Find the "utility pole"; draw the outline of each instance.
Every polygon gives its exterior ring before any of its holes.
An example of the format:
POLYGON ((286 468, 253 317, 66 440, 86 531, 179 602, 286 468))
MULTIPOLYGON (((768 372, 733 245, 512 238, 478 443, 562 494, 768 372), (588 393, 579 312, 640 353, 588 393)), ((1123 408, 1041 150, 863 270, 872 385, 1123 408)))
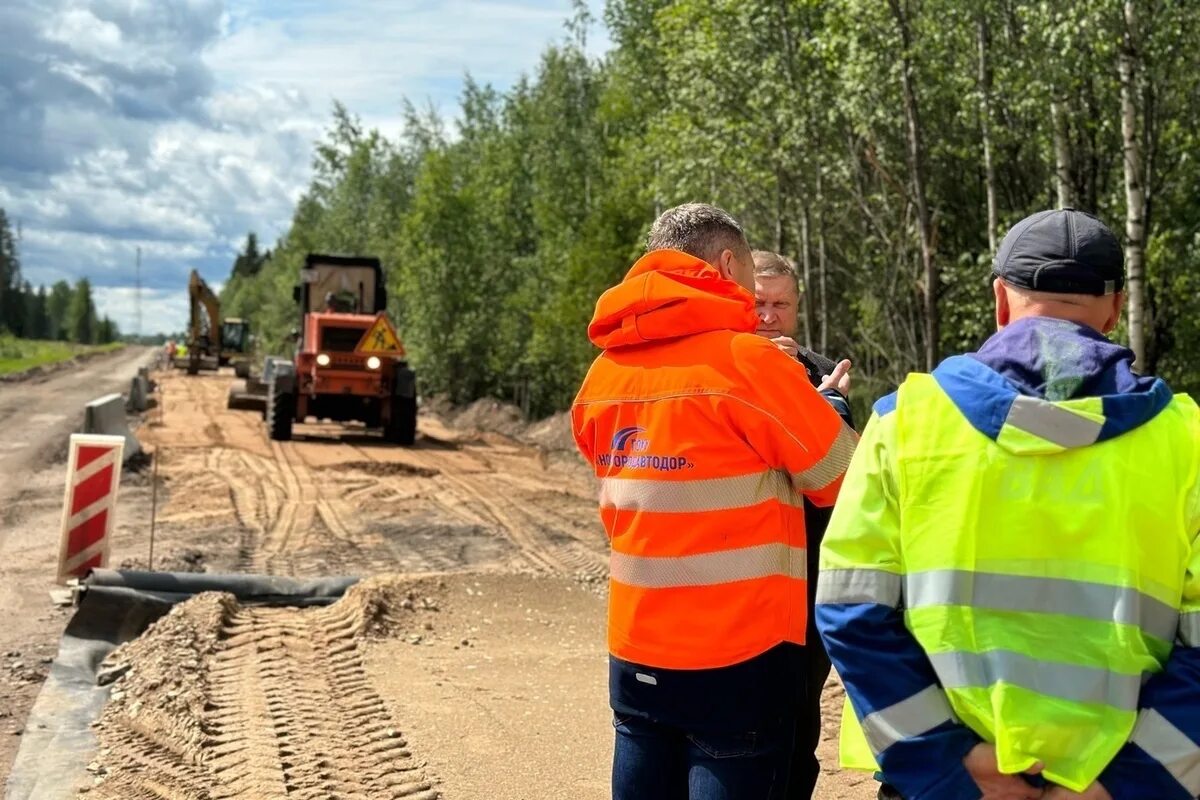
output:
POLYGON ((135 285, 135 312, 136 316, 135 329, 135 336, 140 339, 142 332, 141 284, 140 272, 141 270, 141 249, 139 245, 136 250, 135 285))

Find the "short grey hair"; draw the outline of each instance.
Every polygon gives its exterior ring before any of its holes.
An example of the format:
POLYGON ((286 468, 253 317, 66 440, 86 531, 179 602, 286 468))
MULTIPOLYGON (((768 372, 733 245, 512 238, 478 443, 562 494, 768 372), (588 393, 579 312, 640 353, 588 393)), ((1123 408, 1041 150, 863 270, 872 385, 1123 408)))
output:
POLYGON ((780 254, 769 251, 757 250, 752 252, 755 277, 788 277, 797 288, 798 294, 801 290, 801 284, 799 272, 794 262, 790 259, 780 254))
POLYGON ((722 251, 727 249, 741 254, 750 252, 742 226, 727 212, 713 205, 702 203, 688 203, 669 209, 661 214, 651 228, 647 240, 647 250, 672 249, 682 251, 712 264, 718 260, 722 251))

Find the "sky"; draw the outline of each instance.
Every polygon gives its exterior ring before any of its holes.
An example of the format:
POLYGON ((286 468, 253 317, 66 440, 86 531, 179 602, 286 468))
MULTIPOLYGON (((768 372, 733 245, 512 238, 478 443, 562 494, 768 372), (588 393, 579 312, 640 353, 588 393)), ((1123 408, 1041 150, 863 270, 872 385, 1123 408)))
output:
MULTIPOLYGON (((23 276, 34 285, 90 278, 99 314, 111 316, 125 333, 135 332, 136 254, 141 248, 141 333, 181 331, 187 318, 186 280, 193 267, 216 289, 228 275, 234 256, 252 229, 267 248, 285 231, 296 201, 309 182, 313 146, 330 121, 333 99, 388 136, 398 133, 403 99, 433 106, 452 119, 465 75, 503 90, 534 68, 544 47, 565 37, 569 0, 0 0, 0 206, 19 229, 23 276)), ((597 54, 608 48, 605 32, 597 26, 588 45, 597 54)), ((601 17, 602 0, 592 0, 592 14, 601 17)))

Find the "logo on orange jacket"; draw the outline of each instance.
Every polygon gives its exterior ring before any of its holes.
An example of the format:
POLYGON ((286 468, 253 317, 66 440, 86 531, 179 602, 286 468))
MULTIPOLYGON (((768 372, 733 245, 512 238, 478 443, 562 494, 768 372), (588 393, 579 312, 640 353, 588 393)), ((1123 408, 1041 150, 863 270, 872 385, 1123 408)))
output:
POLYGON ((669 471, 694 468, 695 464, 685 456, 674 454, 663 455, 651 452, 651 440, 640 435, 646 432, 644 428, 636 426, 630 426, 618 430, 614 435, 608 453, 596 454, 596 466, 607 467, 669 471))
POLYGON ((644 433, 646 429, 636 426, 620 429, 613 437, 611 448, 612 451, 624 451, 637 434, 644 433))

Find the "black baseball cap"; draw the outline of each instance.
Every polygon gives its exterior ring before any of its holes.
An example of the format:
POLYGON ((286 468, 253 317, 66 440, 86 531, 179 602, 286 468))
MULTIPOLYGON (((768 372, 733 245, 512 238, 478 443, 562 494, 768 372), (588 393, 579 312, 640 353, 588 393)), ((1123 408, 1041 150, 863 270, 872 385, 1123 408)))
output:
POLYGON ((1124 259, 1121 245, 1112 231, 1094 216, 1069 208, 1035 213, 1014 225, 1005 236, 995 257, 993 274, 1009 285, 1042 292, 1105 295, 1120 291, 1124 285, 1124 259))

